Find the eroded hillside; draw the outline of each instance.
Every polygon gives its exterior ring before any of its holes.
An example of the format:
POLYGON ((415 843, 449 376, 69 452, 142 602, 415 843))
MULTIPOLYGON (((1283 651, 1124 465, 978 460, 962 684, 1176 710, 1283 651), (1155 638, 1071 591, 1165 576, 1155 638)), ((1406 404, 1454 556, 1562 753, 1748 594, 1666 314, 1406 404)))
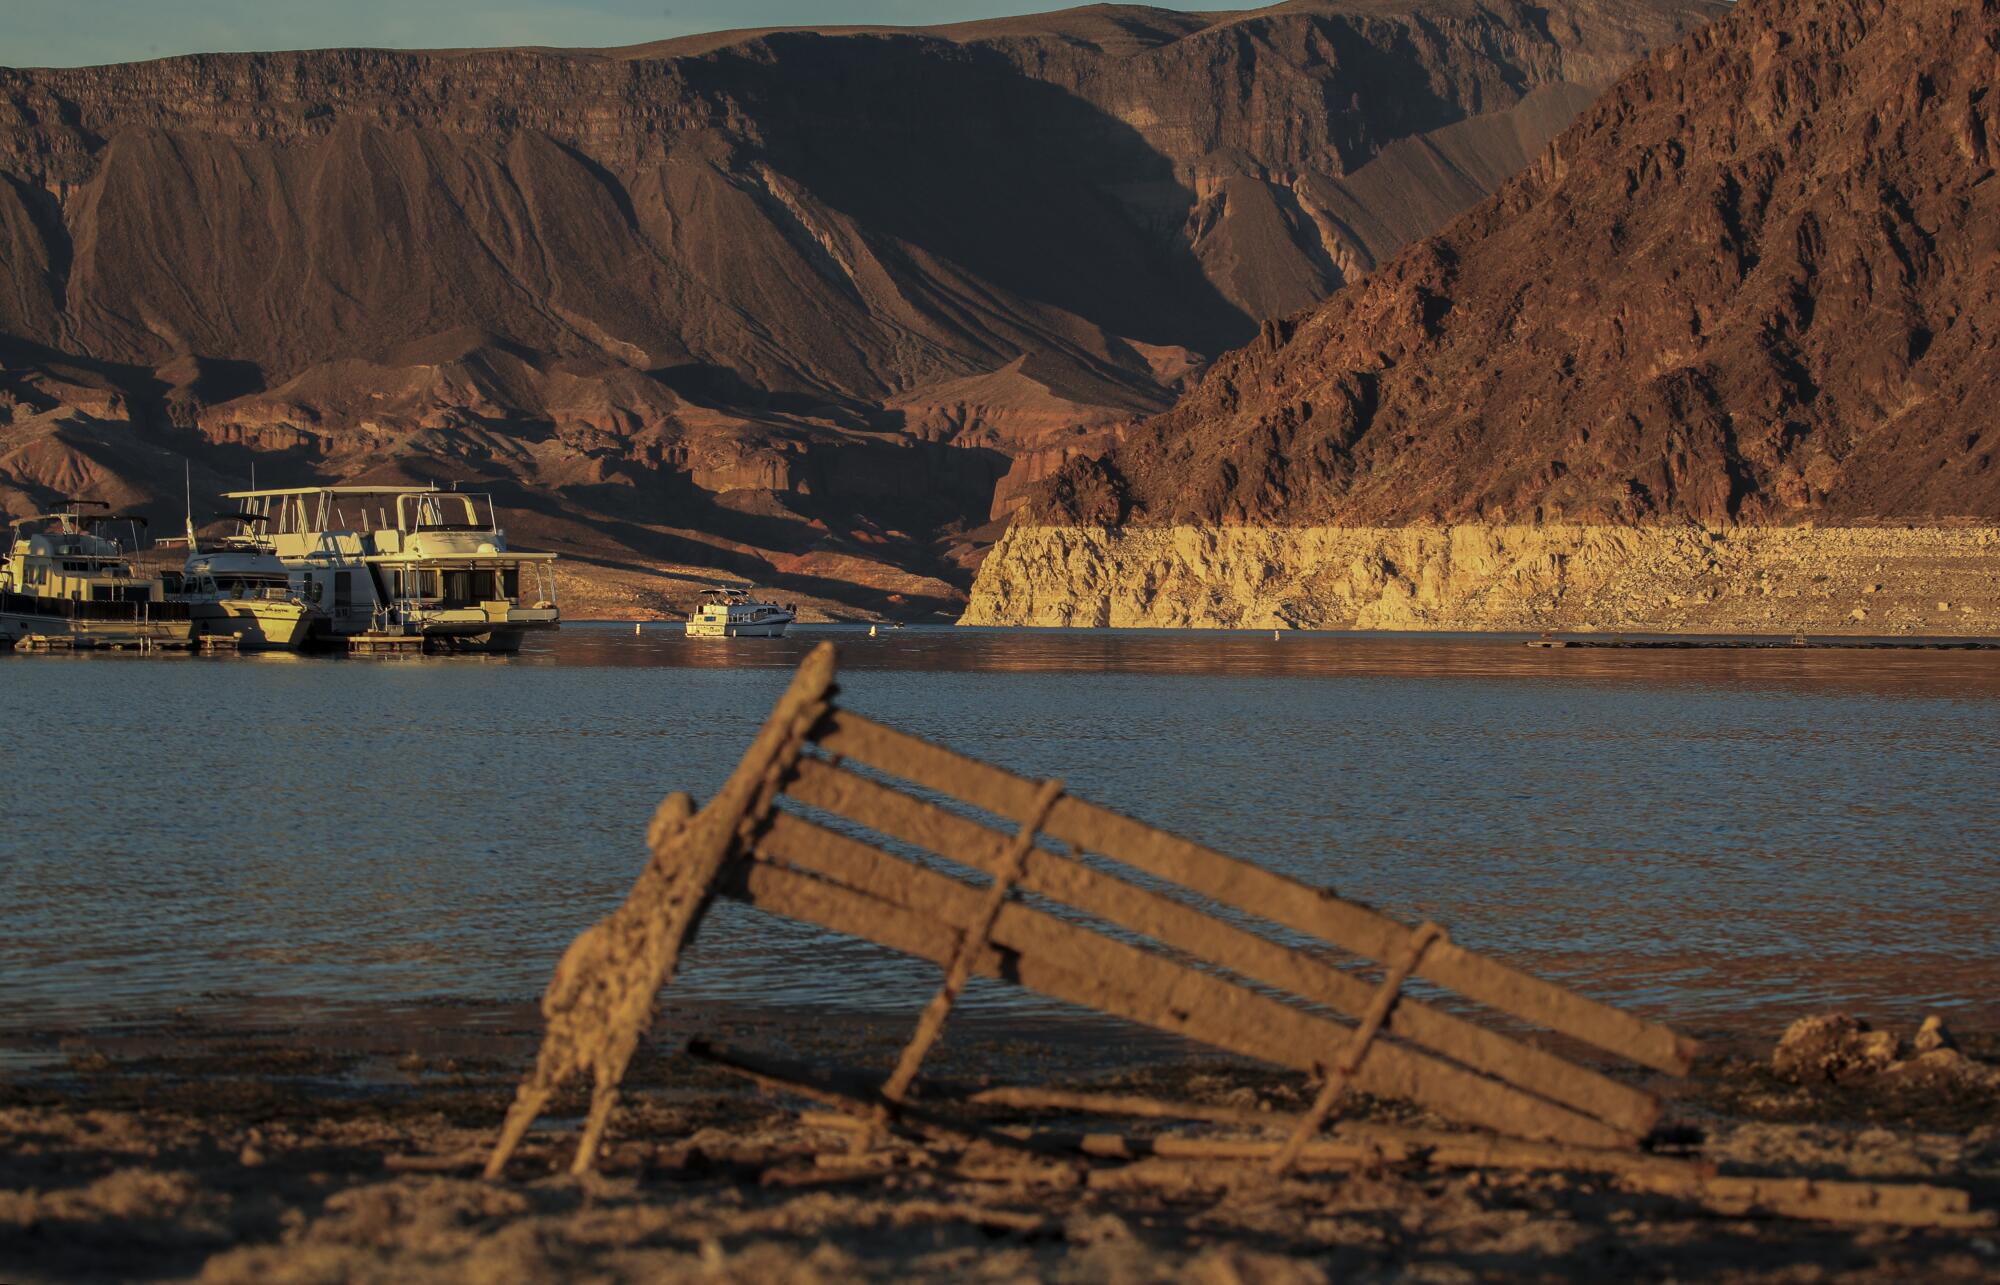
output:
POLYGON ((1711 16, 1706 0, 1564 0, 1546 5, 1318 0, 1240 14, 1192 15, 1116 5, 943 29, 750 32, 610 51, 324 52, 190 57, 104 68, 0 72, 0 504, 18 512, 70 492, 177 511, 179 460, 193 458, 197 492, 260 481, 478 479, 498 492, 526 538, 578 556, 607 611, 665 608, 702 572, 751 576, 844 607, 912 614, 957 603, 986 525, 1071 453, 1101 451, 1127 423, 1160 410, 1208 358, 1358 276, 1498 186, 1635 57, 1711 16))

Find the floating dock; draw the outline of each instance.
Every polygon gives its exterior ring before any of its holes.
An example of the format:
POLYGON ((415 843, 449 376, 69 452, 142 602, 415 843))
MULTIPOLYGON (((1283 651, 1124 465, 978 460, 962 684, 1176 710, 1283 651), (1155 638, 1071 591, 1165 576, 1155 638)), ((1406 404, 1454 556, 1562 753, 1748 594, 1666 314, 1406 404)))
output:
POLYGON ((419 654, 425 650, 425 639, 423 635, 414 633, 392 633, 371 631, 347 636, 343 641, 346 650, 351 654, 419 654))
POLYGON ((58 653, 92 651, 133 651, 143 653, 159 651, 193 651, 198 643, 186 638, 160 638, 144 637, 98 638, 87 635, 55 634, 25 634, 12 644, 16 650, 37 653, 58 653))

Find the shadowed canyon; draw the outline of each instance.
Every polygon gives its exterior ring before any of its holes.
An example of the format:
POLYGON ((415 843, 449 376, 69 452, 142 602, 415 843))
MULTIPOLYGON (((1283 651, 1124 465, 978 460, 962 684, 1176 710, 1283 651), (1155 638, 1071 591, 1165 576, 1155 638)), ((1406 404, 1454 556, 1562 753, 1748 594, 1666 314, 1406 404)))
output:
MULTIPOLYGON (((494 492, 519 543, 562 552, 571 615, 677 612, 711 578, 756 580, 836 615, 954 616, 999 525, 1038 481, 1169 407, 1216 356, 1330 296, 1497 189, 1637 59, 1727 11, 1705 0, 1554 0, 1538 5, 1453 0, 1301 0, 1252 12, 1195 14, 1116 5, 931 29, 778 30, 730 33, 614 50, 332 51, 187 57, 108 67, 0 71, 0 505, 18 515, 65 495, 89 495, 178 526, 183 459, 191 461, 198 518, 214 493, 248 483, 452 481, 494 492)), ((1266 355, 1248 355, 1202 386, 1178 424, 1266 355)), ((1509 222, 1548 176, 1541 168, 1481 225, 1509 222)), ((1379 291, 1413 290, 1408 259, 1379 291)))

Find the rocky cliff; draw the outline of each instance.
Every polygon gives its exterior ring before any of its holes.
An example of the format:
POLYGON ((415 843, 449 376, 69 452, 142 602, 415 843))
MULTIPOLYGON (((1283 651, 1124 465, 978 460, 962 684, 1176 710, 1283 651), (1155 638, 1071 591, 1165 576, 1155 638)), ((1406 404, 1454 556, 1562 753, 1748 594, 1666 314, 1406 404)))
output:
POLYGON ((1063 619, 1104 613, 1098 590, 1062 605, 1060 578, 1051 587, 1024 590, 1033 564, 1055 567, 1050 550, 1102 541, 1103 556, 1141 580, 1176 581, 1181 604, 1200 601, 1189 579, 1214 586, 1213 608, 1130 603, 1130 621, 1295 617, 1305 624, 1367 620, 1371 584, 1406 585, 1382 601, 1380 621, 1693 628, 1720 619, 1687 605, 1712 584, 1710 559, 1682 562, 1674 550, 1698 546, 1737 551, 1735 592, 1764 605, 1728 619, 1774 626, 1877 631, 1867 598, 1907 573, 1908 601, 1924 609, 1901 623, 1956 632, 2000 629, 1965 579, 2000 571, 1987 530, 2000 518, 2000 470, 1989 408, 2000 398, 2000 7, 1990 0, 1752 0, 1685 41, 1655 53, 1589 110, 1523 173, 1442 232, 1306 314, 1265 324, 1258 340, 1216 362, 1196 389, 1101 461, 1074 461, 1052 477, 987 563, 971 619, 1063 619), (1432 593, 1367 567, 1424 568, 1463 538, 1517 552, 1545 570, 1520 577, 1513 551, 1497 580, 1429 574, 1432 593), (1179 557, 1185 532, 1245 551, 1246 565, 1179 557), (1625 565, 1643 581, 1590 607, 1593 586, 1625 565), (1796 588, 1794 615, 1755 591, 1766 572, 1796 588), (1495 585, 1515 582, 1519 609, 1496 606, 1495 585), (1926 559, 1943 555, 1953 569, 1926 580, 1926 559), (1265 583, 1276 597, 1245 599, 1243 585, 1265 583))
POLYGON ((1841 527, 1672 524, 1468 524, 1349 527, 1218 524, 1095 528, 1016 523, 982 567, 963 623, 1055 626, 1495 631, 1590 631, 1845 635, 1990 635, 2000 631, 2000 526, 1841 527))
POLYGON ((1259 11, 1196 15, 1117 5, 948 28, 746 32, 608 51, 346 51, 193 57, 94 69, 0 71, 0 504, 17 511, 72 490, 169 509, 180 457, 194 458, 197 490, 261 481, 477 479, 496 489, 527 535, 588 558, 605 592, 672 601, 681 582, 654 572, 725 570, 850 607, 913 610, 958 602, 980 531, 1072 453, 1096 453, 1262 321, 1311 305, 1494 189, 1635 58, 1719 12, 1708 0, 1298 0, 1259 11))

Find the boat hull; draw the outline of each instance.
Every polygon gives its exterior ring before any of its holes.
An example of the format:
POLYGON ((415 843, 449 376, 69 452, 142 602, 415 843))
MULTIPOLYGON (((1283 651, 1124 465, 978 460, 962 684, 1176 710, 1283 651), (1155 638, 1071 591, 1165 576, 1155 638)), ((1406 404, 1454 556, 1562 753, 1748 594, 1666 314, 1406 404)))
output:
POLYGON ((790 620, 777 622, 735 623, 691 622, 686 626, 687 636, 697 638, 784 638, 789 628, 790 620))
POLYGON ((319 613, 302 603, 227 599, 190 604, 195 638, 233 638, 239 650, 299 650, 304 646, 319 613))
POLYGON ((425 633, 425 650, 450 654, 493 654, 510 655, 518 652, 529 629, 521 626, 508 626, 490 629, 480 633, 425 633))
POLYGON ((192 622, 185 609, 174 604, 148 604, 108 603, 73 603, 13 593, 0 594, 0 640, 9 646, 31 636, 71 639, 84 646, 113 648, 161 644, 188 644, 192 635, 192 622))

